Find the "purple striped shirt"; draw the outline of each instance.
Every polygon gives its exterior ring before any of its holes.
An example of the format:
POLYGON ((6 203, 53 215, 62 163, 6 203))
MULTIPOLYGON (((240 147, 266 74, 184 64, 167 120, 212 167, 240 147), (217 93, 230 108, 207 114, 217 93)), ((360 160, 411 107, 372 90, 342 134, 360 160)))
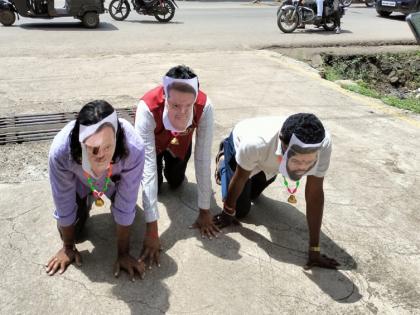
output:
MULTIPOLYGON (((49 175, 53 198, 55 206, 54 217, 57 219, 60 226, 67 226, 71 225, 75 222, 77 210, 76 197, 76 193, 82 198, 86 197, 90 191, 88 184, 81 165, 75 162, 71 156, 70 149, 70 135, 76 121, 72 121, 65 126, 55 137, 51 146, 49 154, 49 175)), ((145 158, 145 150, 143 141, 129 122, 123 119, 119 119, 120 124, 124 131, 125 137, 125 144, 129 153, 128 156, 114 164, 112 170, 112 175, 120 178, 115 182, 111 182, 105 194, 109 199, 115 193, 114 201, 111 206, 111 211, 117 224, 125 226, 131 225, 135 217, 137 200, 140 183, 143 175, 144 162, 145 158)), ((105 174, 99 179, 98 179, 95 186, 100 190, 103 186, 107 174, 105 174)))

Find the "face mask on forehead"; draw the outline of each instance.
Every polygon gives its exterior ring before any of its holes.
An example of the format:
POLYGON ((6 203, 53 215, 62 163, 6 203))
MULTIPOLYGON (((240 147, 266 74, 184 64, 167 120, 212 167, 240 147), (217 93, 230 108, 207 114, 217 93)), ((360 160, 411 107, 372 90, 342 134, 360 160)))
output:
MULTIPOLYGON (((322 145, 322 141, 316 144, 306 144, 301 141, 293 134, 290 141, 286 151, 283 155, 279 168, 279 172, 284 176, 289 178, 296 181, 294 174, 289 174, 288 166, 289 160, 289 156, 305 155, 302 153, 298 153, 291 148, 298 147, 304 150, 312 149, 311 152, 316 152, 316 158, 312 164, 311 164, 303 175, 299 175, 300 178, 307 175, 311 175, 315 170, 315 166, 317 162, 318 157, 318 153, 322 145)), ((281 145, 279 145, 279 149, 277 150, 276 155, 282 155, 281 145)))
POLYGON ((190 86, 194 89, 195 93, 194 104, 196 100, 198 95, 198 79, 197 77, 190 79, 177 79, 166 76, 163 79, 163 84, 165 95, 165 105, 163 115, 163 122, 165 129, 175 132, 183 132, 188 127, 192 124, 193 116, 193 112, 192 110, 186 127, 184 130, 179 130, 174 127, 170 121, 168 114, 168 107, 169 87, 174 83, 182 83, 190 86))
MULTIPOLYGON (((118 127, 118 119, 116 111, 114 112, 95 124, 87 126, 80 124, 79 135, 79 141, 81 145, 82 151, 82 166, 83 170, 93 177, 97 178, 92 170, 92 167, 89 161, 88 156, 87 147, 85 143, 84 144, 85 140, 97 132, 99 128, 105 124, 111 124, 114 130, 114 134, 115 138, 118 127)), ((99 141, 102 142, 104 141, 99 141)))

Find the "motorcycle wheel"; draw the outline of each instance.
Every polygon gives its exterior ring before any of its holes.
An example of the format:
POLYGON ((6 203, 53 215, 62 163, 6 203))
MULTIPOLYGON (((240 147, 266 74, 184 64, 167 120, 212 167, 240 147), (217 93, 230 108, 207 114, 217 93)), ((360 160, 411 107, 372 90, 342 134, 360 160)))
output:
POLYGON ((156 6, 153 7, 154 12, 153 13, 156 20, 160 22, 165 23, 169 22, 174 17, 175 11, 175 7, 171 1, 167 0, 163 0, 158 2, 157 2, 156 6))
POLYGON ((16 17, 15 13, 9 10, 0 10, 0 23, 4 26, 10 26, 14 24, 16 19, 16 17))
POLYGON ((334 31, 336 29, 336 25, 335 21, 332 21, 330 20, 328 21, 323 24, 323 28, 327 31, 334 31))
POLYGON ((345 7, 349 7, 352 3, 352 0, 340 0, 341 4, 345 7))
POLYGON ((121 21, 125 20, 128 16, 130 12, 130 6, 127 0, 122 1, 118 0, 112 0, 110 4, 109 5, 109 9, 108 9, 111 16, 114 20, 121 21))
POLYGON ((294 8, 287 8, 285 9, 284 9, 278 14, 277 19, 277 24, 280 30, 285 33, 290 33, 294 31, 297 27, 299 23, 299 17, 297 11, 293 18, 294 8))
POLYGON ((365 5, 368 7, 373 7, 375 4, 375 0, 365 0, 365 5))

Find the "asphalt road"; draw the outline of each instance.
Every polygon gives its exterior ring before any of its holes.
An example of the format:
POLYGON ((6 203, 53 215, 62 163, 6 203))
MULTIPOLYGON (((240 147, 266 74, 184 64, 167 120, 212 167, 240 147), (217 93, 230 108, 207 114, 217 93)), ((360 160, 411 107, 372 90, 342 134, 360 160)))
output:
POLYGON ((374 8, 366 8, 363 4, 355 5, 348 9, 343 19, 343 33, 339 35, 310 27, 292 34, 283 34, 278 28, 276 22, 277 2, 268 2, 263 4, 212 2, 178 2, 179 6, 173 21, 167 24, 160 24, 152 17, 142 16, 132 12, 126 21, 116 22, 107 14, 101 15, 101 23, 99 29, 89 30, 81 27, 79 21, 72 18, 64 18, 52 20, 41 20, 22 18, 12 27, 0 27, 0 58, 15 56, 57 55, 70 57, 103 54, 128 54, 147 52, 229 50, 245 50, 276 45, 287 46, 354 43, 359 42, 368 43, 380 41, 388 42, 401 40, 413 41, 413 37, 402 15, 389 18, 379 18, 374 8))

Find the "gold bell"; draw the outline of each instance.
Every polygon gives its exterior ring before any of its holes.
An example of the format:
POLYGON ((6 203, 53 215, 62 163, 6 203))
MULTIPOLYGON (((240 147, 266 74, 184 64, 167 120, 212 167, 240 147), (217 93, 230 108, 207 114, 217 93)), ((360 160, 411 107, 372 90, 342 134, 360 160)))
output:
POLYGON ((290 195, 288 199, 288 202, 292 204, 298 203, 297 202, 297 200, 295 196, 294 195, 290 195))
POLYGON ((95 204, 97 207, 101 207, 104 206, 104 202, 103 199, 99 198, 95 200, 95 204))
POLYGON ((171 141, 170 143, 173 145, 179 145, 179 141, 175 136, 171 141))

